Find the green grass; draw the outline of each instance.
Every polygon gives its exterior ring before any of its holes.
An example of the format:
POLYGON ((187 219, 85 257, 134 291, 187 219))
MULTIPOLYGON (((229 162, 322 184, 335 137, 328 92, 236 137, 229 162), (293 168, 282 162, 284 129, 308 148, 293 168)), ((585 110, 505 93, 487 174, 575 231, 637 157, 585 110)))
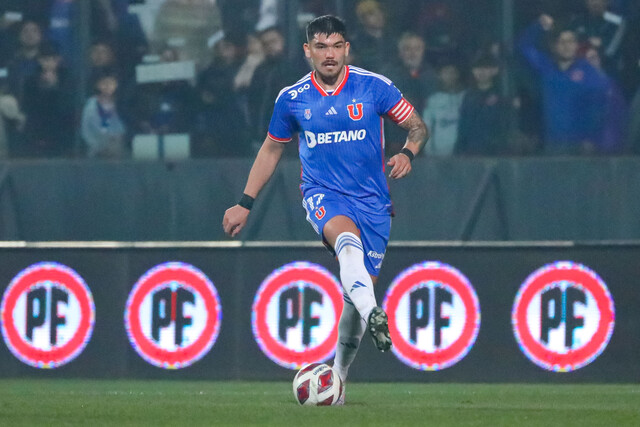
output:
POLYGON ((349 383, 347 391, 347 405, 343 407, 299 407, 294 401, 290 384, 283 382, 215 382, 96 380, 0 380, 0 426, 33 425, 147 425, 194 426, 205 425, 318 426, 339 427, 351 425, 444 426, 476 425, 481 426, 601 426, 640 425, 640 385, 545 385, 523 384, 455 384, 349 383))

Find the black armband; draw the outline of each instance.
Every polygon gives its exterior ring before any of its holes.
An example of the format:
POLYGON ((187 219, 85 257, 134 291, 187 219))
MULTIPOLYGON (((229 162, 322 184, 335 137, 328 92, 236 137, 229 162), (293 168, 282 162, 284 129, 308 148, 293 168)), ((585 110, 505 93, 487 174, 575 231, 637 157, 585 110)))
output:
POLYGON ((413 161, 413 160, 415 156, 412 151, 405 147, 400 150, 400 153, 404 154, 409 158, 410 162, 413 161))
POLYGON ((238 205, 249 210, 251 210, 252 207, 255 200, 254 198, 248 195, 243 193, 242 197, 238 203, 238 205))

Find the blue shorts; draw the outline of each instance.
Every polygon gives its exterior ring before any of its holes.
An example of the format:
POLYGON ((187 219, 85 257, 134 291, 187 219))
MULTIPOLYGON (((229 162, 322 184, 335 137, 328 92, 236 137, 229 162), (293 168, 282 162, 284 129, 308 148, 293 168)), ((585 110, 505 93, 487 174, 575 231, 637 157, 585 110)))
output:
POLYGON ((302 204, 307 213, 307 219, 311 224, 316 232, 323 238, 323 244, 335 255, 334 251, 324 239, 322 231, 326 223, 335 216, 342 215, 351 219, 360 231, 361 238, 365 255, 365 265, 369 273, 374 276, 378 276, 386 250, 390 232, 391 222, 391 216, 387 213, 374 214, 357 209, 347 197, 327 189, 316 187, 305 191, 302 204))

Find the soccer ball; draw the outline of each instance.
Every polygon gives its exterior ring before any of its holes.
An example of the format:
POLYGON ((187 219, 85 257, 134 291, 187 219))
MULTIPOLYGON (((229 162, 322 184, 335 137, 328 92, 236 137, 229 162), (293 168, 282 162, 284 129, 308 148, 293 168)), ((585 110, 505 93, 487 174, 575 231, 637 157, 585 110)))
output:
POLYGON ((297 373, 293 381, 293 393, 296 400, 300 405, 311 406, 325 406, 334 405, 340 397, 343 391, 343 384, 337 372, 331 367, 323 363, 312 363, 304 366, 297 373))

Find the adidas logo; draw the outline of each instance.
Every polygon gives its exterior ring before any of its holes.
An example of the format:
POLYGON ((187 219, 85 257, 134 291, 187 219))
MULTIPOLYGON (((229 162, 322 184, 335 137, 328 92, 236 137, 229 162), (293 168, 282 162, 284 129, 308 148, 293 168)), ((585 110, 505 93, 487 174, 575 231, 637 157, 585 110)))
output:
POLYGON ((334 115, 338 114, 335 108, 333 106, 324 114, 327 115, 334 115))
POLYGON ((355 289, 360 288, 366 288, 366 285, 359 281, 356 281, 352 287, 351 288, 350 292, 353 292, 355 289))

